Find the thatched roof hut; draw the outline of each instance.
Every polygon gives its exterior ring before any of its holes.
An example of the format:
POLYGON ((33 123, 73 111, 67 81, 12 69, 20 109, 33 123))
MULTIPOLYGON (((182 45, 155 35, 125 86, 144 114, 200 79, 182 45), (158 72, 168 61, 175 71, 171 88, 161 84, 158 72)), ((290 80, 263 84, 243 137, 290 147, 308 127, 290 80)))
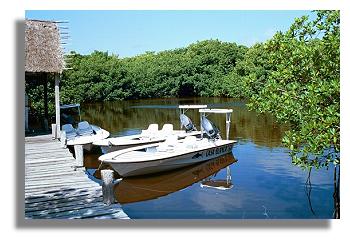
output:
MULTIPOLYGON (((44 110, 45 118, 44 120, 45 128, 48 129, 48 123, 49 119, 48 112, 48 77, 53 75, 55 82, 55 101, 56 123, 52 125, 57 127, 52 130, 55 137, 60 137, 60 104, 59 91, 60 75, 65 67, 63 51, 61 47, 61 40, 59 28, 57 22, 52 21, 34 20, 25 20, 25 76, 26 82, 36 81, 31 84, 44 84, 44 89, 43 93, 44 101, 44 110)), ((26 123, 26 130, 28 127, 28 112, 26 111, 25 119, 26 123)))
POLYGON ((58 24, 52 21, 32 20, 25 20, 25 72, 38 72, 57 73, 61 73, 64 68, 64 60, 63 51, 61 47, 61 41, 59 29, 58 24))

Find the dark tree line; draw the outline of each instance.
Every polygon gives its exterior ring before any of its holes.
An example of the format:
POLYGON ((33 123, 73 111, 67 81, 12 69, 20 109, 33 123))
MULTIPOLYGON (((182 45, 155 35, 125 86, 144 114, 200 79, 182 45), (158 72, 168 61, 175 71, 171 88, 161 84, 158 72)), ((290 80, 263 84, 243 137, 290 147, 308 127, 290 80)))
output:
POLYGON ((244 46, 239 46, 234 43, 223 42, 216 40, 208 40, 195 43, 186 47, 173 50, 163 51, 158 53, 150 52, 130 58, 119 58, 115 55, 110 55, 106 52, 102 52, 96 51, 89 55, 81 55, 73 52, 69 56, 69 66, 71 69, 64 72, 62 80, 62 96, 63 102, 84 102, 129 99, 171 97, 202 96, 230 96, 232 93, 229 81, 223 82, 224 78, 234 70, 237 64, 243 60, 248 48, 244 46))

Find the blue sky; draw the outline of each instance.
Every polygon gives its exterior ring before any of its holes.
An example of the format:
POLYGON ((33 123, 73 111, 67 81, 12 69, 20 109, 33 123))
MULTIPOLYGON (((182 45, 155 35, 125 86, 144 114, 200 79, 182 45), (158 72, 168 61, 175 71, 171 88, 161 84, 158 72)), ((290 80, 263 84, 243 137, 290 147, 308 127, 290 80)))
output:
POLYGON ((134 56, 149 51, 159 51, 183 47, 195 42, 208 39, 218 39, 222 41, 234 42, 248 46, 258 42, 262 42, 270 38, 277 30, 286 31, 296 18, 305 15, 315 15, 310 11, 291 10, 281 11, 240 11, 236 10, 212 11, 118 11, 96 11, 92 10, 84 11, 27 10, 25 14, 26 18, 32 19, 55 20, 66 20, 70 23, 60 25, 69 27, 70 40, 66 46, 66 51, 73 50, 82 54, 88 54, 95 50, 106 51, 124 57, 134 56))

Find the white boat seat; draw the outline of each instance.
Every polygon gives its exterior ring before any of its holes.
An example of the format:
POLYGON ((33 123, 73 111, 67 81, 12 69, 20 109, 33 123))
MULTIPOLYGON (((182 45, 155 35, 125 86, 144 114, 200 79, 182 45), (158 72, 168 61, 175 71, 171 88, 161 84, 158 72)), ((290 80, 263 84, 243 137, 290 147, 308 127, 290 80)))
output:
POLYGON ((165 134, 169 134, 167 133, 172 134, 173 132, 173 124, 164 124, 161 130, 161 133, 165 134))
POLYGON ((158 126, 159 128, 158 124, 150 124, 147 130, 148 131, 158 131, 158 126))
POLYGON ((150 124, 147 130, 142 130, 141 133, 141 137, 148 138, 153 137, 156 135, 154 134, 158 132, 158 124, 150 124))
POLYGON ((65 131, 67 140, 69 140, 75 138, 77 135, 76 131, 72 125, 73 124, 65 124, 62 126, 62 130, 65 131))
POLYGON ((91 135, 93 134, 93 130, 90 124, 86 121, 83 121, 78 123, 77 134, 81 136, 87 135, 91 135))

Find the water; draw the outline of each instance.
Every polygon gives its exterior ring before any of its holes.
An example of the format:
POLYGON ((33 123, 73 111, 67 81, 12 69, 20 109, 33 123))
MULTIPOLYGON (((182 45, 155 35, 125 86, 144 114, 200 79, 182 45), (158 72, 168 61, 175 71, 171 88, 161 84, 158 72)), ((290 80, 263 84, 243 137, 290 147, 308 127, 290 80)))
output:
MULTIPOLYGON (((121 203, 124 211, 132 218, 137 219, 141 218, 150 219, 154 218, 205 219, 217 218, 224 219, 325 219, 333 217, 334 206, 333 167, 329 169, 313 170, 310 177, 311 185, 305 184, 309 173, 292 164, 287 149, 282 147, 281 141, 284 131, 288 129, 288 125, 279 125, 271 115, 261 115, 247 110, 245 102, 227 98, 189 98, 187 99, 156 99, 109 102, 82 105, 82 118, 111 132, 112 136, 128 135, 138 133, 152 123, 157 123, 161 126, 165 123, 173 123, 175 128, 179 128, 179 112, 177 108, 178 104, 206 104, 210 107, 233 109, 230 138, 238 141, 233 150, 234 158, 229 155, 201 164, 165 173, 148 176, 128 178, 122 180, 115 188, 116 199, 121 203)), ((221 115, 210 115, 209 119, 214 122, 225 136, 225 117, 221 115)), ((99 166, 97 159, 99 154, 85 156, 85 163, 86 167, 93 169, 99 166)), ((189 110, 186 113, 197 126, 200 118, 197 110, 189 110)))

